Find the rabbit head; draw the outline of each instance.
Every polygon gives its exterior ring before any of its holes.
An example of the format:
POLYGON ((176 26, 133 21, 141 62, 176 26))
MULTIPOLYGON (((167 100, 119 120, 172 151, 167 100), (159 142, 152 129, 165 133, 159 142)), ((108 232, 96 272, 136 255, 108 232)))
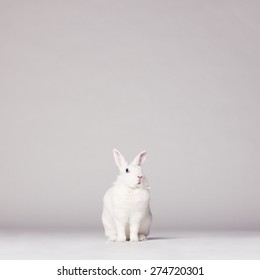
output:
POLYGON ((115 161, 116 165, 117 165, 120 171, 120 176, 119 174, 120 182, 121 182, 128 187, 133 188, 145 187, 147 186, 147 182, 145 177, 143 173, 141 165, 145 162, 147 152, 145 151, 140 152, 134 159, 130 164, 128 164, 123 156, 118 150, 114 149, 113 150, 113 154, 115 161))

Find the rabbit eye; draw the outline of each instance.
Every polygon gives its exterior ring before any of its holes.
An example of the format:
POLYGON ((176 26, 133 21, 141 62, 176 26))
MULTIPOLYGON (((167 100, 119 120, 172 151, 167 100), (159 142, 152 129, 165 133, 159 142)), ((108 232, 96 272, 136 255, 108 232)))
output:
POLYGON ((129 169, 127 167, 126 172, 127 173, 129 173, 129 169))

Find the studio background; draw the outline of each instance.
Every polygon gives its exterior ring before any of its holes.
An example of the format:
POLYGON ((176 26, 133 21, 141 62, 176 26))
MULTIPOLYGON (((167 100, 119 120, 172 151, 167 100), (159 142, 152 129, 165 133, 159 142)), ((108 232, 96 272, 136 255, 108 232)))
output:
POLYGON ((0 7, 0 189, 0 228, 94 228, 102 230, 101 217, 103 195, 115 179, 118 172, 112 156, 112 148, 118 148, 129 161, 141 150, 146 149, 148 154, 144 169, 151 187, 151 205, 154 218, 153 228, 183 229, 260 229, 260 134, 259 125, 260 109, 260 57, 259 52, 260 34, 259 1, 183 1, 179 0, 147 1, 85 1, 81 0, 69 1, 10 1, 0 0, 0 7))

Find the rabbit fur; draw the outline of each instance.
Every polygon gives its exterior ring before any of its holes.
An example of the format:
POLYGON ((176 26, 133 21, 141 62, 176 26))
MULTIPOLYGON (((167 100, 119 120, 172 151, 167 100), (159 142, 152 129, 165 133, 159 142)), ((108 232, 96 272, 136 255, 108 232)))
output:
POLYGON ((103 198, 103 206, 102 221, 105 231, 106 237, 111 241, 118 241, 123 242, 127 240, 134 241, 141 241, 146 239, 150 231, 150 225, 152 220, 152 216, 149 204, 150 196, 148 184, 146 177, 143 174, 141 166, 145 160, 146 156, 146 152, 144 151, 138 154, 132 162, 131 164, 128 164, 122 155, 118 150, 113 149, 113 155, 117 166, 118 166, 120 173, 112 187, 108 189, 103 198))

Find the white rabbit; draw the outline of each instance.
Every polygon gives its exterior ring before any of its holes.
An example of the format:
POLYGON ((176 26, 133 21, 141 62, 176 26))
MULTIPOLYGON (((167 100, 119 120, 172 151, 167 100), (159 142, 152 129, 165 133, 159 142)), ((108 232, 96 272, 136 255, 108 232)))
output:
POLYGON ((149 205, 150 195, 147 181, 145 176, 143 175, 141 166, 145 160, 146 156, 146 152, 144 151, 138 154, 129 166, 124 158, 118 150, 114 149, 113 153, 116 164, 120 170, 120 174, 112 187, 108 189, 103 198, 103 207, 102 220, 106 237, 111 241, 120 241, 122 242, 127 240, 134 241, 140 241, 145 240, 149 233, 152 217, 149 205))

